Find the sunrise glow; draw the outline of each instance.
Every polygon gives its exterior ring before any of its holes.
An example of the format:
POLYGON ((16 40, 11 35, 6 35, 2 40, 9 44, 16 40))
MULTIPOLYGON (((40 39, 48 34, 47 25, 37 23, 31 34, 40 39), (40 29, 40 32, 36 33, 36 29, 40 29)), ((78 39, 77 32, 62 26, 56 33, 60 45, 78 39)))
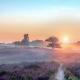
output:
POLYGON ((28 33, 30 38, 30 41, 38 39, 45 40, 47 37, 54 36, 58 37, 61 42, 66 41, 69 39, 65 38, 63 40, 63 36, 67 35, 71 36, 70 37, 69 41, 71 42, 75 42, 79 40, 80 40, 79 31, 80 33, 80 10, 79 12, 80 6, 79 1, 73 0, 68 1, 66 0, 0 0, 0 8, 1 6, 0 15, 0 42, 6 42, 6 43, 15 41, 23 39, 23 37, 24 33, 28 33))
POLYGON ((66 38, 63 40, 67 41, 69 39, 66 38))

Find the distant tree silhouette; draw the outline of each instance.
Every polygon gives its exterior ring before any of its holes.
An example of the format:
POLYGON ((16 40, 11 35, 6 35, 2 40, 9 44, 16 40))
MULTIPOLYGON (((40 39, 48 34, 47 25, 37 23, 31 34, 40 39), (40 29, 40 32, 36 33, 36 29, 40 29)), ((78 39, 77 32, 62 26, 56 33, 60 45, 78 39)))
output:
POLYGON ((76 46, 80 46, 80 41, 79 41, 75 43, 76 46))
POLYGON ((80 41, 78 41, 77 44, 80 44, 80 41))
POLYGON ((52 49, 55 48, 61 48, 60 43, 59 45, 59 41, 57 37, 52 37, 54 36, 50 37, 44 41, 50 42, 48 45, 48 47, 52 47, 52 49))
POLYGON ((28 34, 24 34, 24 39, 21 41, 16 41, 15 44, 17 46, 29 46, 29 39, 28 34))

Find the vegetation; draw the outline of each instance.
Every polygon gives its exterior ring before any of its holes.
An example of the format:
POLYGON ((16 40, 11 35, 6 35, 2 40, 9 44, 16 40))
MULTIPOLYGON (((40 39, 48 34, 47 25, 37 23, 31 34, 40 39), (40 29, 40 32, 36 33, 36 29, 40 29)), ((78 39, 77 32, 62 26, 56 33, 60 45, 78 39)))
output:
POLYGON ((52 49, 55 48, 61 48, 60 43, 59 45, 59 41, 57 37, 50 37, 44 41, 50 42, 48 46, 48 47, 52 47, 52 49))
POLYGON ((68 80, 74 80, 72 79, 73 77, 73 76, 70 72, 66 70, 64 73, 66 75, 64 77, 68 80))
POLYGON ((65 68, 70 71, 76 76, 80 78, 80 63, 69 63, 65 65, 65 68))
POLYGON ((48 80, 49 79, 51 75, 55 75, 55 73, 57 70, 59 66, 59 63, 55 62, 36 62, 30 63, 26 62, 23 64, 24 63, 14 65, 16 64, 13 65, 15 66, 10 65, 5 66, 7 65, 1 65, 0 68, 1 69, 0 72, 0 80, 48 80), (10 68, 10 70, 6 68, 9 67, 13 66, 12 67, 12 69, 10 68))

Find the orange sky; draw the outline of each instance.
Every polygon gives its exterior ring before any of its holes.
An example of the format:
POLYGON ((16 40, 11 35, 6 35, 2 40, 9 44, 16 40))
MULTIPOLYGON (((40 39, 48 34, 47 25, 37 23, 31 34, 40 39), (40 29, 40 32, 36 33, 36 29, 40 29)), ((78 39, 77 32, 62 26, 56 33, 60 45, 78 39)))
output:
POLYGON ((80 40, 79 31, 80 33, 80 26, 79 19, 74 19, 76 18, 72 19, 66 19, 68 18, 62 19, 57 19, 53 20, 55 19, 52 20, 52 19, 40 21, 41 20, 32 20, 28 21, 30 20, 26 21, 28 20, 10 19, 10 18, 6 20, 1 20, 0 23, 1 28, 0 29, 0 35, 1 33, 0 38, 0 42, 7 42, 5 43, 10 42, 17 41, 19 40, 20 42, 23 38, 23 35, 26 33, 28 33, 30 38, 30 41, 38 39, 46 40, 45 39, 51 36, 55 36, 59 38, 60 42, 64 42, 64 39, 65 37, 69 39, 68 40, 67 42, 78 42, 76 41, 80 40))
POLYGON ((20 42, 23 38, 23 35, 27 33, 29 34, 30 40, 30 41, 38 39, 44 40, 49 37, 52 36, 58 37, 60 42, 64 42, 66 41, 63 39, 67 38, 67 40, 66 42, 78 42, 76 41, 80 40, 80 34, 79 36, 80 30, 80 1, 78 0, 0 0, 0 31, 0 42, 5 42, 5 43, 17 41, 19 40, 20 42))

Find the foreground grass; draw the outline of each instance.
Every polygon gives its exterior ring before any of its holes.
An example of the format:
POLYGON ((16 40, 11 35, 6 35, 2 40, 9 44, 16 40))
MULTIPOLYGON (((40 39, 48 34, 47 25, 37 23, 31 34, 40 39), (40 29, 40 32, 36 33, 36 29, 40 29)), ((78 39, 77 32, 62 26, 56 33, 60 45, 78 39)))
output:
POLYGON ((49 79, 51 75, 55 76, 55 72, 58 70, 59 64, 59 63, 52 61, 54 62, 37 62, 29 63, 27 62, 19 64, 15 64, 11 65, 10 63, 10 65, 6 64, 7 65, 3 64, 5 65, 0 65, 0 80, 49 80, 49 79))
POLYGON ((80 63, 69 63, 66 65, 66 69, 71 71, 74 75, 80 78, 80 63))
POLYGON ((75 76, 73 76, 73 80, 80 80, 80 78, 79 78, 75 76))
POLYGON ((74 76, 74 74, 67 70, 65 70, 64 74, 66 75, 64 77, 68 80, 80 80, 80 78, 76 76, 74 76))
POLYGON ((65 64, 66 71, 65 72, 66 76, 65 76, 68 80, 72 79, 70 80, 80 80, 80 64, 78 63, 69 63, 65 64))

